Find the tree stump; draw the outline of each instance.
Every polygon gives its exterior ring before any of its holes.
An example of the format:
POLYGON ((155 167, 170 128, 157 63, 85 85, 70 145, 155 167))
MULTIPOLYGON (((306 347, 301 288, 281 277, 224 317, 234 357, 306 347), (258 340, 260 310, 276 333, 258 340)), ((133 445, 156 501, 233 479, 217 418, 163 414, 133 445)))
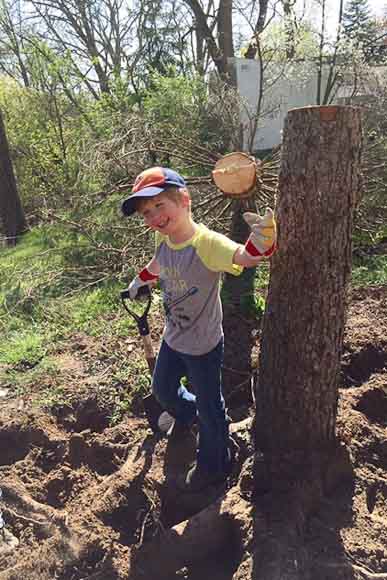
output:
POLYGON ((276 211, 279 227, 279 248, 272 260, 271 278, 264 321, 257 399, 257 416, 256 427, 257 441, 262 450, 270 453, 279 450, 313 450, 334 441, 340 366, 345 318, 347 287, 350 279, 352 250, 351 237, 354 210, 360 186, 361 122, 360 110, 350 106, 338 107, 310 107, 291 110, 285 122, 277 207, 276 211))

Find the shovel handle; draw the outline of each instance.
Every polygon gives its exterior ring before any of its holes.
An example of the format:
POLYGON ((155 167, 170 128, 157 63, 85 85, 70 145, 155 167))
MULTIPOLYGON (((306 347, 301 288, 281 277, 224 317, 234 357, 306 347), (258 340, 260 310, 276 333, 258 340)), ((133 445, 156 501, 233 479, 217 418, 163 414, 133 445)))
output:
POLYGON ((136 321, 140 335, 143 337, 149 334, 149 327, 147 319, 148 314, 151 304, 152 297, 150 289, 148 285, 144 285, 138 289, 136 298, 147 297, 147 302, 145 308, 143 312, 140 316, 130 308, 126 302, 130 297, 129 290, 127 289, 120 292, 122 303, 125 309, 132 317, 136 321))
POLYGON ((149 287, 148 285, 140 287, 136 297, 139 298, 144 296, 148 298, 145 310, 140 316, 130 309, 126 303, 126 300, 130 299, 129 290, 123 290, 120 294, 123 305, 129 314, 133 317, 137 324, 140 335, 142 339, 144 352, 150 373, 152 374, 155 366, 155 360, 156 360, 152 344, 147 317, 151 303, 151 292, 149 287))
POLYGON ((151 375, 153 372, 155 365, 155 356, 151 339, 150 335, 148 334, 149 335, 142 336, 143 346, 145 355, 151 375))

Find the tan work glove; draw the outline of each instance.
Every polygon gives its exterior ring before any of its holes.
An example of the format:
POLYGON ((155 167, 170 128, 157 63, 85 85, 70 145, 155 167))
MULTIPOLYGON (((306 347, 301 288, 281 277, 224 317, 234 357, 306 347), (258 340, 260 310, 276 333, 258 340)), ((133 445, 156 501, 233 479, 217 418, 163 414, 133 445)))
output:
POLYGON ((272 209, 268 208, 263 217, 258 214, 247 212, 242 215, 244 219, 251 229, 251 233, 245 245, 246 250, 252 257, 263 256, 270 257, 276 249, 277 236, 276 223, 272 209))

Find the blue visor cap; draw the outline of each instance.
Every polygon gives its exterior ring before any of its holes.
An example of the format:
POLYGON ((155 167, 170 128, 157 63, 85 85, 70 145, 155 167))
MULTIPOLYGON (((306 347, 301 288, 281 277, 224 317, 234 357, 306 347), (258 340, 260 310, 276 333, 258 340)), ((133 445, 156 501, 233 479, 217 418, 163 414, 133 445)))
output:
POLYGON ((154 197, 172 186, 181 187, 185 187, 186 185, 185 180, 176 172, 168 168, 158 167, 152 167, 140 173, 135 180, 132 190, 132 194, 122 202, 121 208, 122 212, 125 216, 131 216, 136 210, 136 200, 141 197, 154 197))

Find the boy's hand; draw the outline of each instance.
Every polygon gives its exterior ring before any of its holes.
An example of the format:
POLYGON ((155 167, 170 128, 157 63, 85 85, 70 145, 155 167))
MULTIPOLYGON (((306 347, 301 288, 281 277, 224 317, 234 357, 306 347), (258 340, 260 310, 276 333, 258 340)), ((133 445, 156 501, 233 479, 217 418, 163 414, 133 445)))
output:
POLYGON ((129 296, 132 301, 136 298, 139 288, 146 285, 151 286, 154 284, 158 277, 158 276, 149 271, 146 267, 132 280, 128 287, 129 296))
POLYGON ((273 212, 269 207, 262 218, 259 214, 249 212, 243 213, 243 217, 251 229, 251 233, 246 243, 245 248, 248 253, 253 257, 262 256, 271 256, 274 252, 276 248, 277 233, 276 232, 276 224, 273 212))

